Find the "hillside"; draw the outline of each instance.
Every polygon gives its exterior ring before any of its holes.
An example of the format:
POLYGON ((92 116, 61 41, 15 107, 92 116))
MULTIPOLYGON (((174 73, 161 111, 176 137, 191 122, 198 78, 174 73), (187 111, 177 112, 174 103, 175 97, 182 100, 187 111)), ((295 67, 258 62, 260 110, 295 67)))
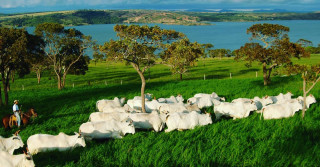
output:
MULTIPOLYGON (((294 117, 277 120, 260 120, 260 114, 252 113, 248 118, 235 120, 224 118, 210 125, 202 127, 197 127, 193 130, 175 131, 168 133, 137 130, 135 134, 130 134, 121 139, 97 140, 86 140, 86 148, 76 148, 70 151, 62 152, 53 151, 46 153, 40 153, 32 157, 37 166, 75 166, 79 167, 93 166, 97 167, 108 166, 318 166, 320 155, 319 130, 320 106, 318 101, 307 111, 305 119, 301 120, 301 112, 296 113, 294 117)), ((125 66, 125 64, 100 62, 96 64, 90 64, 88 73, 84 76, 67 76, 67 88, 61 91, 57 91, 55 79, 48 74, 44 75, 40 84, 36 84, 36 77, 32 73, 24 78, 17 78, 15 82, 11 84, 10 101, 18 98, 23 106, 23 110, 34 107, 38 115, 31 124, 21 129, 20 134, 25 144, 29 136, 40 133, 47 134, 56 134, 63 132, 70 135, 78 131, 81 124, 88 121, 89 115, 95 111, 96 101, 100 99, 111 99, 115 97, 121 97, 132 98, 140 93, 140 81, 138 75, 131 66, 125 66), (124 84, 119 84, 122 79, 124 84), (87 81, 92 81, 89 86, 87 81), (71 84, 75 82, 75 88, 71 84)), ((214 59, 209 58, 200 60, 197 67, 191 69, 184 81, 177 81, 177 76, 172 76, 167 67, 160 65, 152 67, 150 73, 150 78, 147 82, 146 92, 150 92, 156 97, 167 97, 181 93, 186 100, 196 93, 210 93, 214 91, 219 95, 226 97, 227 101, 241 97, 253 98, 255 96, 276 95, 281 92, 285 93, 291 91, 296 97, 302 94, 301 88, 302 84, 300 76, 283 77, 277 76, 272 78, 272 85, 263 87, 260 65, 255 63, 252 68, 246 68, 243 62, 235 62, 232 58, 214 59), (203 74, 207 74, 207 79, 203 81, 203 74), (231 71, 234 77, 230 80, 229 75, 231 71), (258 78, 254 75, 257 70, 258 78)), ((319 63, 320 55, 312 55, 310 59, 293 60, 300 63, 319 63)), ((6 130, 0 127, 0 135, 6 137, 11 136, 18 129, 6 130)), ((0 116, 11 113, 11 106, 0 107, 0 116)), ((319 102, 320 92, 320 86, 318 84, 312 92, 319 102)), ((206 111, 213 112, 213 108, 209 107, 206 111)), ((22 150, 16 150, 16 154, 22 153, 22 150)))
POLYGON ((187 12, 171 11, 149 10, 77 10, 75 11, 40 12, 36 13, 10 14, 11 15, 0 14, 0 25, 5 26, 14 26, 18 27, 31 26, 35 26, 38 24, 46 22, 53 22, 62 24, 66 26, 73 26, 93 24, 110 24, 133 23, 152 23, 165 24, 188 25, 206 25, 210 24, 209 22, 241 21, 250 21, 273 20, 320 20, 320 12, 310 13, 288 13, 278 12, 280 13, 268 12, 264 13, 260 12, 187 12))

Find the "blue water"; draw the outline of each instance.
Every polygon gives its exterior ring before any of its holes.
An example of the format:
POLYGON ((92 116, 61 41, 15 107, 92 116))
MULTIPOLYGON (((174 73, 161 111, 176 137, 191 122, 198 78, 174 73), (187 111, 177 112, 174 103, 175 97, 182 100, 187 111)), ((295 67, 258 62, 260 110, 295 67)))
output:
MULTIPOLYGON (((162 28, 167 29, 173 29, 180 32, 186 34, 188 38, 192 41, 196 41, 200 43, 210 43, 214 45, 214 48, 224 48, 233 50, 238 49, 246 43, 249 42, 250 35, 246 34, 246 29, 254 24, 261 23, 267 23, 278 24, 286 26, 290 28, 289 36, 291 41, 294 42, 302 38, 313 42, 313 45, 316 46, 320 43, 320 20, 291 20, 289 21, 271 21, 249 22, 212 22, 213 25, 207 26, 192 26, 174 25, 152 24, 147 24, 152 26, 154 25, 158 25, 162 28)), ((86 35, 91 35, 94 40, 101 44, 112 39, 117 39, 116 34, 113 30, 114 24, 105 24, 101 25, 95 25, 79 26, 71 27, 78 29, 86 35)), ((27 28, 27 30, 32 32, 35 28, 27 28)))

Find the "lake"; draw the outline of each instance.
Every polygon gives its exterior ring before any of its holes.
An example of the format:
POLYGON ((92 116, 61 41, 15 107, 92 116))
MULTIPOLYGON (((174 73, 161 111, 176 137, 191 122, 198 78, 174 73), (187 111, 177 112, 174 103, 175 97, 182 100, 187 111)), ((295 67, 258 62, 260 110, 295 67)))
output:
MULTIPOLYGON (((188 38, 192 41, 196 41, 200 43, 210 43, 214 45, 214 48, 224 48, 233 50, 238 49, 246 43, 249 42, 250 35, 246 35, 246 29, 254 24, 261 23, 267 23, 278 24, 286 26, 290 28, 289 36, 292 42, 295 42, 300 39, 306 39, 313 42, 313 45, 316 46, 320 43, 320 20, 287 20, 285 21, 270 21, 248 22, 212 22, 213 25, 205 26, 192 26, 174 25, 154 24, 147 24, 153 26, 158 25, 162 28, 167 29, 173 29, 180 32, 186 34, 188 38)), ((117 39, 116 34, 113 30, 114 24, 102 24, 98 25, 94 25, 78 26, 71 27, 78 29, 86 35, 91 35, 94 40, 101 44, 112 39, 117 39)), ((26 29, 31 32, 35 29, 30 27, 26 29)))

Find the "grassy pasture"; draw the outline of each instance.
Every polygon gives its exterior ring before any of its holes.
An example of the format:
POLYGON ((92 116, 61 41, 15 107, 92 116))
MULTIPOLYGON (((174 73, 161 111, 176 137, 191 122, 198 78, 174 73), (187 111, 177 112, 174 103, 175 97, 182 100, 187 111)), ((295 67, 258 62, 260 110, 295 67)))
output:
MULTIPOLYGON (((140 131, 133 135, 127 135, 122 140, 88 141, 86 148, 77 148, 71 151, 61 153, 57 152, 41 153, 33 157, 37 166, 318 166, 320 159, 320 110, 319 103, 313 104, 306 114, 305 120, 301 120, 301 112, 297 113, 293 118, 266 121, 258 119, 261 115, 254 113, 247 118, 239 120, 225 119, 215 122, 211 125, 182 132, 175 131, 170 133, 145 131, 140 131)), ((97 65, 91 64, 88 73, 84 76, 68 76, 67 88, 61 91, 57 90, 54 76, 49 79, 49 73, 45 74, 40 85, 36 85, 36 77, 32 74, 22 79, 18 79, 11 85, 10 100, 19 99, 24 109, 34 106, 39 116, 36 120, 20 132, 25 144, 29 136, 39 133, 56 134, 63 132, 70 134, 77 132, 80 125, 88 120, 90 113, 94 112, 96 101, 103 98, 108 99, 117 96, 131 98, 140 93, 140 80, 135 72, 131 67, 120 64, 112 64, 98 63, 97 65), (123 85, 119 84, 123 79, 123 85)), ((240 97, 254 98, 254 96, 275 95, 284 92, 291 91, 295 96, 302 95, 302 82, 299 76, 283 77, 272 77, 272 85, 265 87, 263 85, 261 70, 259 64, 254 64, 252 68, 246 68, 242 62, 235 62, 230 58, 225 58, 221 60, 217 59, 200 60, 197 67, 192 68, 182 82, 178 81, 178 76, 172 76, 167 67, 159 65, 151 68, 150 79, 147 83, 146 92, 152 93, 157 97, 166 97, 180 93, 186 99, 199 92, 208 93, 214 92, 226 97, 227 101, 240 97), (254 74, 258 70, 258 79, 254 74), (207 80, 202 80, 205 73, 207 80), (231 71, 232 79, 228 78, 231 71)), ((296 62, 312 64, 320 62, 320 55, 314 55, 309 59, 301 60, 296 62)), ((16 129, 6 131, 1 127, 0 135, 8 138, 16 129)), ((11 112, 11 106, 0 108, 0 117, 11 112)), ((311 93, 315 95, 319 102, 320 88, 318 84, 311 93)), ((208 108, 208 112, 213 112, 213 108, 208 108)), ((146 77, 148 81, 148 71, 146 77)))

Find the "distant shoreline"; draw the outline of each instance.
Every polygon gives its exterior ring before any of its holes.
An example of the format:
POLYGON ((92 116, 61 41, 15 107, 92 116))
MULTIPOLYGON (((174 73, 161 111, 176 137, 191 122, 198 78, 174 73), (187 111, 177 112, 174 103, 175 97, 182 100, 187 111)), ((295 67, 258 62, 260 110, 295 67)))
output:
POLYGON ((83 25, 106 24, 140 23, 145 24, 152 23, 156 24, 179 25, 194 26, 213 25, 209 22, 248 22, 261 21, 284 20, 320 20, 320 12, 305 13, 283 12, 231 12, 196 12, 174 11, 150 10, 71 10, 67 11, 41 12, 30 13, 10 14, 0 14, 0 26, 23 27, 31 27, 46 22, 52 22, 61 24, 65 26, 79 26, 83 25))

